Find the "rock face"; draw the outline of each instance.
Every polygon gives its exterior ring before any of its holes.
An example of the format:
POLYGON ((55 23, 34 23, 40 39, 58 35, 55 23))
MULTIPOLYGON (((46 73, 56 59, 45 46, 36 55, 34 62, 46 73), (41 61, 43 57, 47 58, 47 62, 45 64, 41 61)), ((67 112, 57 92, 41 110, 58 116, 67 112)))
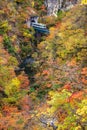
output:
POLYGON ((47 15, 51 16, 49 15, 55 15, 55 17, 59 7, 59 3, 58 0, 46 0, 45 3, 47 7, 47 15))
POLYGON ((77 1, 78 0, 45 0, 45 4, 47 8, 47 15, 50 16, 52 15, 57 16, 58 9, 59 10, 67 10, 73 7, 75 3, 76 5, 77 1))

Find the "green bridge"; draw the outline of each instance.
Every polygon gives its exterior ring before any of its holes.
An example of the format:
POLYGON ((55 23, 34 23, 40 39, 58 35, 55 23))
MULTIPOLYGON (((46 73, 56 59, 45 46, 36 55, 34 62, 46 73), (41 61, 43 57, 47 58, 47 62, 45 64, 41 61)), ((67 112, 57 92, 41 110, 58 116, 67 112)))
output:
POLYGON ((49 30, 47 29, 46 25, 38 23, 32 22, 31 26, 37 31, 41 33, 48 34, 49 34, 49 30))

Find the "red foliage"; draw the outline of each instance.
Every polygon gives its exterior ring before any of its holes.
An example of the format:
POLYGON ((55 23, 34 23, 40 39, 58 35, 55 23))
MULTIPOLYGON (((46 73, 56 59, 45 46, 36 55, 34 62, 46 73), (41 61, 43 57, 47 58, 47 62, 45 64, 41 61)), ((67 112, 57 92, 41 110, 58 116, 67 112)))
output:
POLYGON ((16 107, 9 106, 5 105, 5 107, 4 105, 2 109, 5 116, 10 115, 13 111, 14 113, 18 111, 16 107))
POLYGON ((61 24, 61 22, 57 22, 56 24, 56 28, 60 28, 61 24))
POLYGON ((50 83, 46 85, 48 86, 46 87, 51 88, 52 86, 52 84, 50 83))
POLYGON ((68 102, 72 102, 77 99, 80 100, 87 94, 87 90, 83 90, 85 91, 73 92, 71 96, 69 97, 68 102))
POLYGON ((82 79, 82 83, 86 84, 87 86, 87 79, 83 78, 82 79))
POLYGON ((28 110, 30 110, 32 105, 31 100, 27 94, 24 98, 22 98, 21 102, 20 100, 21 108, 22 110, 28 112, 30 111, 28 110))
POLYGON ((20 80, 21 84, 21 88, 24 89, 28 87, 30 83, 28 77, 29 76, 23 75, 19 75, 18 78, 20 80))
POLYGON ((44 70, 42 73, 42 75, 49 75, 49 71, 48 70, 44 70))
POLYGON ((86 67, 84 68, 83 68, 81 73, 82 75, 86 75, 87 77, 87 67, 86 67))
POLYGON ((65 86, 64 84, 64 89, 69 90, 71 89, 71 85, 70 84, 66 84, 65 86))

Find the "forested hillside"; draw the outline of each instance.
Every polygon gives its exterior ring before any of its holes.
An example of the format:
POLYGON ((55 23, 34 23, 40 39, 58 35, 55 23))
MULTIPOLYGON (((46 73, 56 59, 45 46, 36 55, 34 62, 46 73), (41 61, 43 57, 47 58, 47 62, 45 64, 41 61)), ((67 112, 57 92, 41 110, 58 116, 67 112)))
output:
POLYGON ((87 130, 87 5, 78 3, 68 10, 58 10, 57 17, 47 15, 47 7, 44 2, 44 0, 4 0, 0 2, 0 130, 87 130), (39 16, 39 22, 45 24, 49 30, 49 34, 44 34, 36 31, 32 26, 30 27, 27 26, 27 20, 33 16, 39 16))

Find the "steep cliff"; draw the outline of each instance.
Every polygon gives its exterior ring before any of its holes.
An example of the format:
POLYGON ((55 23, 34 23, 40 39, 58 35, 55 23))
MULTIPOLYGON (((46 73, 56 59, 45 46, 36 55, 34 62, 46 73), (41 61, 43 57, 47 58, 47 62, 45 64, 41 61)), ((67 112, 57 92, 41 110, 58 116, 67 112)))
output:
POLYGON ((76 4, 77 4, 78 0, 45 0, 45 4, 47 8, 47 13, 48 15, 52 15, 57 16, 57 12, 60 10, 67 10, 71 8, 76 4))

